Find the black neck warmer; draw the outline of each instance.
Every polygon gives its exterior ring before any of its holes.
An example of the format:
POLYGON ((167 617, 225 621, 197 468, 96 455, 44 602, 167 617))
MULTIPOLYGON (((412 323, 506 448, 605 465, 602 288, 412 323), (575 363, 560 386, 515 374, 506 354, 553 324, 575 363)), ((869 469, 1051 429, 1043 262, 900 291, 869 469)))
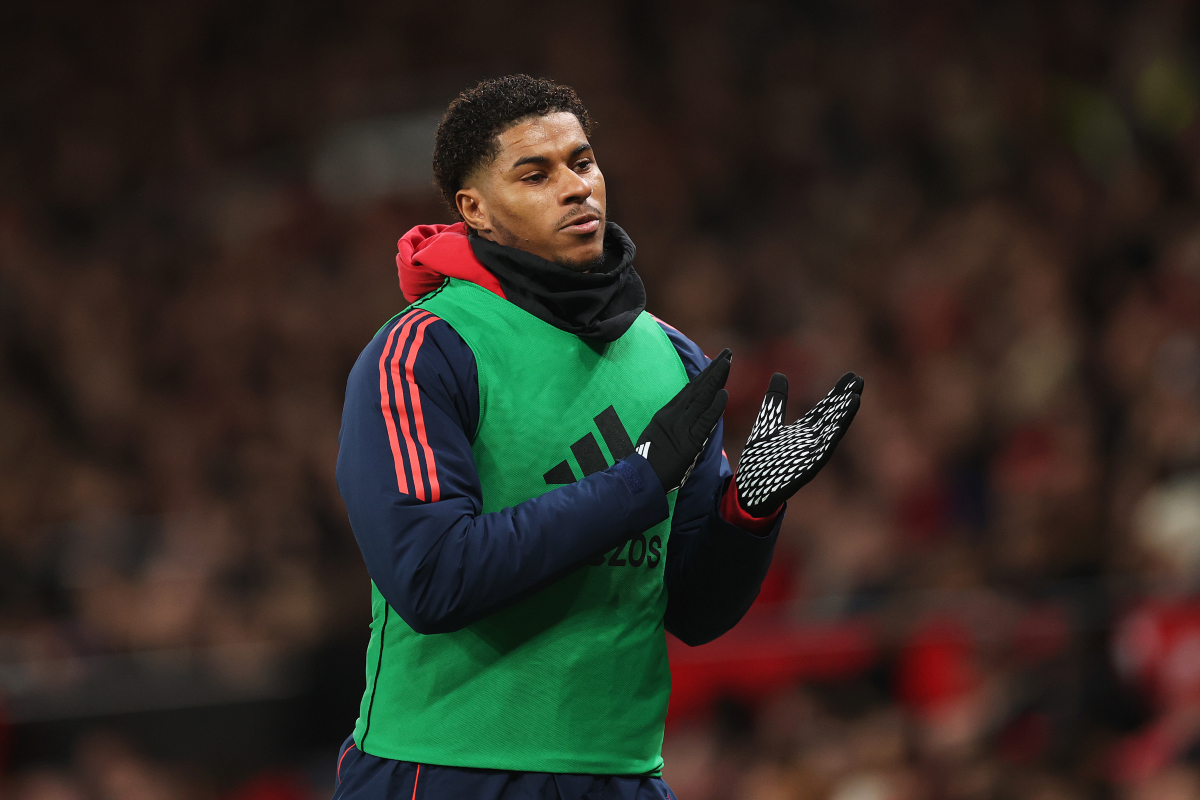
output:
POLYGON ((469 238, 475 256, 499 281, 509 301, 551 325, 584 338, 606 343, 614 341, 624 334, 645 307, 646 296, 643 284, 632 266, 636 248, 625 232, 616 223, 606 223, 602 266, 587 272, 574 271, 527 252, 491 241, 472 233, 469 238))

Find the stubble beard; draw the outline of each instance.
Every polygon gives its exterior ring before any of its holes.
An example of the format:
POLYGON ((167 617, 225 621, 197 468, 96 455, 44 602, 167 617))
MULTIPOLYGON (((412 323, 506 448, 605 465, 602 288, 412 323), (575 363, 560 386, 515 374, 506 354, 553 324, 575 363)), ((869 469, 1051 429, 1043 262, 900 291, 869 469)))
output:
MULTIPOLYGON (((605 263, 605 254, 603 244, 600 253, 594 258, 582 260, 548 259, 553 263, 565 269, 575 272, 585 273, 600 269, 605 263)), ((492 228, 498 243, 528 252, 533 252, 525 244, 529 241, 521 238, 497 220, 492 220, 492 228)), ((603 238, 605 223, 602 219, 599 233, 603 238)))
POLYGON ((578 261, 555 260, 553 263, 571 271, 583 273, 597 271, 603 267, 605 262, 605 255, 603 249, 597 257, 588 260, 578 261))

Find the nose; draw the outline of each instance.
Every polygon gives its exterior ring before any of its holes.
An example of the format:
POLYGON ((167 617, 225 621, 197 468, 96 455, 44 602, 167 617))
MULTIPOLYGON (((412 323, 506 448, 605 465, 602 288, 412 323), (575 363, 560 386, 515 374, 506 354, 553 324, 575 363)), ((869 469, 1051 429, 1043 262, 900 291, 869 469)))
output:
POLYGON ((587 200, 593 193, 593 186, 586 178, 568 167, 564 167, 565 175, 561 182, 559 196, 560 203, 564 205, 578 204, 587 200))

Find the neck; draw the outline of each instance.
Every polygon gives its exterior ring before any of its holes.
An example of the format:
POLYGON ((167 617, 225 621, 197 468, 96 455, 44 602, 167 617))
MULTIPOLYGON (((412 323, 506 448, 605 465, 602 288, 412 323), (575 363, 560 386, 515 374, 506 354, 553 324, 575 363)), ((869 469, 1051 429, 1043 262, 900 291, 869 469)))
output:
POLYGON ((497 278, 510 301, 551 324, 586 338, 612 342, 625 332, 645 306, 644 288, 632 265, 636 248, 621 229, 613 223, 607 223, 604 254, 601 259, 586 265, 556 263, 474 231, 469 237, 473 251, 480 263, 497 278))

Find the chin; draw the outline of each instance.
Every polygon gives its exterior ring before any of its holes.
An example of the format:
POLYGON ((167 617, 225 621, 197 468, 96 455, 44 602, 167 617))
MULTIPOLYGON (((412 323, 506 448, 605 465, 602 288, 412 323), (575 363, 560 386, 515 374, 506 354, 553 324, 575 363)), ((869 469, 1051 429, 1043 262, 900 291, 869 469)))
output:
POLYGON ((572 268, 587 269, 604 261, 604 249, 601 242, 597 246, 579 247, 573 248, 563 253, 560 259, 560 263, 572 265, 572 268))
POLYGON ((553 260, 562 267, 581 272, 588 271, 603 264, 603 249, 592 252, 585 252, 575 251, 568 255, 563 255, 553 260))

